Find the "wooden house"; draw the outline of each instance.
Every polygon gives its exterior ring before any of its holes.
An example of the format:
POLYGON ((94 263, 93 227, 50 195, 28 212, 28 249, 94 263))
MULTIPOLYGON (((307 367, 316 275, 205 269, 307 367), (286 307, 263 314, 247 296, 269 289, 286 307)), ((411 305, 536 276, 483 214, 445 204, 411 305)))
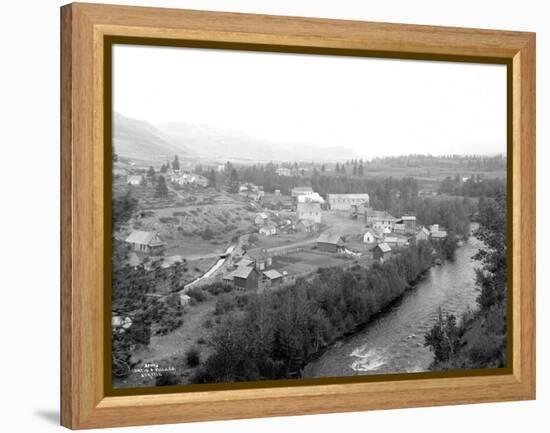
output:
POLYGON ((365 209, 365 223, 368 227, 385 230, 384 232, 393 230, 394 224, 398 220, 386 211, 380 211, 369 209, 365 209))
POLYGON ((260 227, 259 232, 260 235, 269 236, 275 235, 277 232, 277 226, 273 223, 270 222, 264 225, 265 226, 260 227))
POLYGON ((263 225, 267 223, 269 218, 267 213, 263 212, 258 212, 255 217, 254 222, 256 225, 263 225))
POLYGON ((312 220, 306 219, 304 219, 299 221, 296 225, 296 230, 299 232, 311 233, 316 231, 317 227, 316 223, 312 220))
POLYGON ((379 244, 374 247, 372 251, 373 259, 380 262, 383 262, 391 258, 392 253, 392 249, 391 248, 388 244, 384 242, 379 244))
POLYGON ((376 244, 380 243, 384 241, 384 235, 382 231, 383 230, 378 229, 368 228, 363 235, 363 242, 369 244, 376 244))
POLYGON ((126 238, 125 242, 129 244, 133 250, 146 253, 157 252, 162 250, 165 244, 160 237, 157 232, 135 230, 126 238))
POLYGON ((275 286, 280 285, 283 281, 283 274, 282 274, 278 271, 274 269, 272 269, 263 272, 263 276, 270 286, 275 286))
POLYGON ((344 242, 342 236, 338 234, 324 233, 319 236, 317 240, 317 248, 321 251, 335 253, 341 252, 344 248, 344 242))
POLYGON ((243 266, 239 266, 239 267, 224 277, 224 282, 230 282, 237 288, 248 290, 258 290, 259 272, 253 267, 243 266))

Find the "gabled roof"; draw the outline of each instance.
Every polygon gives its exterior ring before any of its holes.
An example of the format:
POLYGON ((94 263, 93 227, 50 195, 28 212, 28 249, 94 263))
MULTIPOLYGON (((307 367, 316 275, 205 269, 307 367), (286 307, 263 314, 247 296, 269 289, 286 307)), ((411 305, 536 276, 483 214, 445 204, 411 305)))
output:
POLYGON ((238 267, 245 266, 250 266, 254 264, 254 260, 248 257, 244 257, 240 259, 236 264, 238 267))
POLYGON ((381 211, 369 209, 365 210, 365 214, 368 218, 372 218, 382 220, 387 220, 396 221, 397 219, 387 212, 385 211, 381 211))
POLYGON ((252 267, 244 266, 240 266, 230 274, 235 278, 235 277, 240 278, 247 279, 254 270, 252 267))
POLYGON ((269 271, 264 271, 263 274, 264 275, 271 280, 279 278, 282 278, 283 276, 279 271, 275 270, 267 270, 269 271))
POLYGON ((349 194, 327 194, 327 200, 344 199, 355 199, 368 201, 369 199, 369 194, 365 193, 353 193, 349 194))
POLYGON ((379 238, 383 238, 383 233, 378 229, 371 228, 367 228, 364 233, 363 236, 368 233, 370 233, 375 237, 379 238))
POLYGON ((153 232, 136 230, 131 233, 126 240, 125 242, 138 244, 151 246, 158 245, 163 245, 164 243, 160 238, 156 232, 153 232))
POLYGON ((416 221, 416 216, 410 215, 403 215, 401 219, 404 221, 416 221))
POLYGON ((330 244, 341 245, 344 243, 341 235, 337 234, 327 233, 322 233, 317 240, 317 242, 322 243, 326 243, 330 244))
POLYGON ((420 227, 422 228, 418 231, 425 233, 427 235, 431 234, 430 233, 430 231, 425 227, 420 227))
POLYGON ((387 243, 383 242, 385 243, 381 243, 375 246, 375 249, 378 248, 384 253, 393 251, 392 250, 391 248, 387 243))

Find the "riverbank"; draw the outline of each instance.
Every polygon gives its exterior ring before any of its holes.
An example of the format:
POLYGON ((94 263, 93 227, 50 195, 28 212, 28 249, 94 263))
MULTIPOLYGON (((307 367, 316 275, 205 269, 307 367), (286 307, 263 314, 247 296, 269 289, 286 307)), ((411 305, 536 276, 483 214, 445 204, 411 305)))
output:
POLYGON ((421 273, 415 281, 411 282, 405 292, 393 300, 379 311, 373 314, 368 321, 358 325, 354 330, 339 337, 326 346, 321 348, 307 360, 301 371, 300 378, 308 377, 308 375, 304 375, 304 369, 309 364, 319 360, 329 351, 344 345, 366 329, 370 325, 383 317, 390 312, 401 303, 409 290, 416 290, 416 285, 422 281, 433 266, 437 266, 434 261, 431 266, 421 273))
POLYGON ((473 238, 457 249, 455 260, 444 262, 442 266, 433 266, 409 289, 377 315, 373 316, 365 326, 358 328, 356 333, 344 337, 330 346, 323 349, 322 353, 312 359, 304 368, 302 376, 308 378, 362 375, 428 371, 433 360, 433 355, 428 348, 424 346, 424 336, 437 320, 439 308, 459 316, 474 307, 477 294, 474 280, 476 263, 470 259, 479 250, 480 242, 473 238))

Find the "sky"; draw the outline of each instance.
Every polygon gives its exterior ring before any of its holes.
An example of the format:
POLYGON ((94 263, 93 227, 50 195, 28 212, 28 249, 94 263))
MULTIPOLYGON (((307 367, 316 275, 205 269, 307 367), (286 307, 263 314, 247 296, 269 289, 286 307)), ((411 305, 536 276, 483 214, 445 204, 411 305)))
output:
POLYGON ((125 116, 147 121, 155 125, 176 121, 212 126, 247 134, 273 142, 310 144, 322 147, 343 146, 353 150, 360 157, 412 154, 494 154, 506 152, 506 66, 496 65, 293 54, 286 54, 183 48, 115 45, 113 49, 113 109, 125 116))

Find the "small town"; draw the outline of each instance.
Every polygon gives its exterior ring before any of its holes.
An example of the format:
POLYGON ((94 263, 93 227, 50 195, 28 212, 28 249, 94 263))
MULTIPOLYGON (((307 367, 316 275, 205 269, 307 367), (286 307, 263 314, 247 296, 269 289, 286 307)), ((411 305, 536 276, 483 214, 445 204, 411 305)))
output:
MULTIPOLYGON (((319 268, 356 265, 369 266, 374 262, 383 262, 411 244, 421 240, 428 241, 436 247, 441 245, 447 238, 447 229, 438 223, 425 226, 418 224, 415 215, 407 214, 396 217, 385 210, 371 208, 368 194, 327 194, 325 199, 310 186, 297 186, 292 188, 289 195, 284 195, 277 189, 272 193, 266 193, 261 186, 247 182, 239 184, 237 194, 228 195, 248 211, 244 219, 250 223, 242 229, 247 233, 237 236, 219 250, 217 242, 212 242, 212 248, 203 254, 171 255, 167 252, 178 249, 174 241, 163 236, 162 222, 146 230, 132 230, 124 240, 132 249, 127 262, 132 266, 152 270, 157 266, 165 268, 180 263, 210 258, 215 263, 201 275, 184 286, 180 293, 184 304, 189 297, 185 293, 190 289, 214 282, 224 282, 245 290, 273 289, 282 285, 294 283, 296 279, 316 273, 319 268), (281 204, 281 210, 273 210, 271 206, 263 206, 274 202, 281 204)), ((209 180, 205 177, 171 169, 166 172, 167 184, 180 194, 188 187, 194 191, 198 189, 205 195, 209 195, 209 180)), ((126 180, 127 184, 137 188, 146 184, 146 175, 127 175, 126 180)), ((278 176, 291 176, 289 168, 276 169, 278 176)), ((440 262, 436 248, 432 251, 436 262, 440 262)))
MULTIPOLYGON (((274 351, 283 335, 292 339, 283 307, 288 301, 305 311, 295 311, 295 320, 322 320, 307 332, 322 332, 298 352, 270 352, 274 363, 266 372, 241 372, 247 377, 288 378, 333 374, 323 372, 326 362, 317 367, 312 361, 345 335, 350 335, 418 283, 431 268, 451 268, 457 253, 467 261, 468 242, 486 196, 494 196, 503 182, 496 175, 505 162, 491 157, 418 158, 423 163, 438 168, 436 176, 392 176, 395 169, 401 174, 402 159, 354 160, 332 163, 197 163, 174 156, 159 166, 147 166, 113 154, 113 383, 118 387, 235 381, 234 370, 227 376, 230 361, 217 345, 235 338, 235 328, 245 330, 247 321, 256 321, 263 310, 269 311, 270 351, 274 351), (366 284, 373 292, 357 292, 360 311, 350 317, 346 278, 352 278, 354 291, 366 284), (308 310, 305 293, 326 311, 323 320, 308 310), (142 373, 144 364, 157 365, 157 372, 142 373)), ((474 300, 471 290, 464 303, 474 300)), ((407 341, 417 337, 413 334, 402 337, 407 341)), ((367 370, 377 371, 369 360, 367 370)), ((238 346, 245 343, 246 339, 232 342, 238 346)), ((468 264, 468 276, 475 270, 468 264)))

